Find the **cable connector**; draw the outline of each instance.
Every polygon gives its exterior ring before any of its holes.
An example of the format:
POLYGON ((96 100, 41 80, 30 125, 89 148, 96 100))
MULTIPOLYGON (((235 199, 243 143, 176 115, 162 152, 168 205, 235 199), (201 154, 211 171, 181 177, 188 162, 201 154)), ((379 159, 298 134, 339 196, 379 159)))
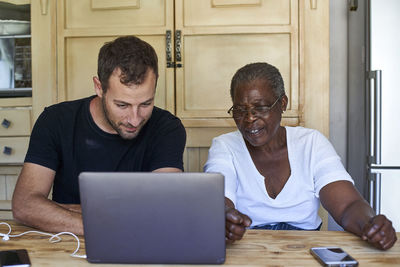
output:
POLYGON ((82 258, 86 258, 86 255, 78 255, 76 254, 78 251, 80 247, 80 242, 78 237, 74 234, 70 232, 61 232, 56 234, 46 233, 48 232, 34 231, 28 231, 18 234, 11 234, 11 227, 8 223, 4 222, 0 222, 0 225, 6 225, 9 229, 8 234, 0 233, 0 236, 3 236, 2 240, 7 241, 12 237, 18 237, 31 233, 35 233, 43 235, 50 236, 49 241, 51 243, 56 243, 62 241, 60 235, 70 235, 74 237, 77 242, 77 247, 75 251, 71 254, 70 255, 71 257, 82 258))

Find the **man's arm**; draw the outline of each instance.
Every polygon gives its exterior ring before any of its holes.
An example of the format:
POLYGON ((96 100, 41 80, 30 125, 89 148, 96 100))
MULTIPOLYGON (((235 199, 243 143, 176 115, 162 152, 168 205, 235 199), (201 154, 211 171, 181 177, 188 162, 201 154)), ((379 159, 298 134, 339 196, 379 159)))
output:
POLYGON ((347 181, 337 181, 324 186, 320 191, 320 198, 322 204, 332 216, 345 230, 353 233, 380 249, 386 250, 393 246, 397 239, 396 234, 391 221, 387 219, 384 215, 375 215, 375 213, 366 201, 362 197, 351 183, 347 181))
POLYGON ((47 198, 49 194, 55 177, 55 171, 37 164, 29 163, 25 163, 19 176, 14 192, 12 200, 12 211, 15 220, 29 226, 37 228, 44 231, 55 232, 68 231, 79 235, 83 235, 83 226, 80 210, 80 205, 75 205, 59 204, 47 198))

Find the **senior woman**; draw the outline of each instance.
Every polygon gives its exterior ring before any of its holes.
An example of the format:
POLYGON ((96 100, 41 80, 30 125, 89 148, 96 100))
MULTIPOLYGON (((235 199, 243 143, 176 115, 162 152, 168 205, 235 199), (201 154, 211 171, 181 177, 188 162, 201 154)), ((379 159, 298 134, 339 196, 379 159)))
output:
POLYGON ((267 63, 253 63, 245 66, 238 70, 232 79, 230 93, 234 104, 228 111, 233 117, 238 130, 213 139, 208 158, 204 168, 205 172, 219 172, 225 176, 226 227, 226 239, 228 243, 241 239, 247 227, 259 229, 310 230, 319 230, 322 221, 318 215, 318 211, 320 202, 339 224, 346 230, 355 234, 380 249, 389 249, 396 241, 396 234, 391 222, 383 215, 377 215, 354 187, 353 181, 342 165, 339 157, 328 140, 318 131, 301 127, 284 127, 280 125, 283 112, 287 109, 288 98, 285 94, 283 80, 278 69, 267 63))

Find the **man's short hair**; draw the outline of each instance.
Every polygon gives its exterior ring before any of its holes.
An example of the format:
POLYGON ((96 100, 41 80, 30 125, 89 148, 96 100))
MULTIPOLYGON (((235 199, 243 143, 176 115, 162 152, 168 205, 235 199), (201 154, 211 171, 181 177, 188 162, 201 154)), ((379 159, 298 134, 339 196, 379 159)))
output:
POLYGON ((284 84, 282 77, 278 69, 272 65, 264 62, 259 63, 254 63, 248 64, 238 70, 234 75, 231 82, 230 92, 232 100, 233 101, 235 90, 240 84, 246 84, 256 80, 263 80, 267 81, 277 98, 285 93, 284 84))
POLYGON ((125 37, 120 37, 110 42, 105 43, 99 52, 98 59, 98 75, 102 88, 103 92, 106 92, 109 86, 108 81, 114 70, 119 69, 121 70, 120 82, 126 85, 135 84, 137 85, 142 83, 145 79, 148 70, 151 69, 158 79, 158 59, 154 48, 146 42, 134 36, 123 36, 125 37))

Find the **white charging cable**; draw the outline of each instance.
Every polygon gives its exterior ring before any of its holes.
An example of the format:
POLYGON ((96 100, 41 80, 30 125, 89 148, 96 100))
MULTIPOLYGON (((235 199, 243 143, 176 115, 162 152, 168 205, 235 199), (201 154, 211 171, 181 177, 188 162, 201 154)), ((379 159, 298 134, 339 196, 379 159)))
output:
POLYGON ((9 229, 8 234, 0 233, 0 238, 2 235, 2 240, 7 241, 12 237, 19 237, 29 233, 37 233, 43 235, 50 236, 49 241, 51 243, 56 243, 62 241, 62 239, 59 235, 70 235, 74 237, 77 242, 77 246, 76 250, 69 256, 80 258, 86 258, 86 255, 79 255, 75 254, 79 251, 80 245, 80 241, 78 237, 74 234, 70 232, 62 232, 55 234, 48 233, 39 231, 27 231, 20 234, 11 234, 11 227, 8 223, 4 222, 0 222, 0 225, 6 225, 9 229))

